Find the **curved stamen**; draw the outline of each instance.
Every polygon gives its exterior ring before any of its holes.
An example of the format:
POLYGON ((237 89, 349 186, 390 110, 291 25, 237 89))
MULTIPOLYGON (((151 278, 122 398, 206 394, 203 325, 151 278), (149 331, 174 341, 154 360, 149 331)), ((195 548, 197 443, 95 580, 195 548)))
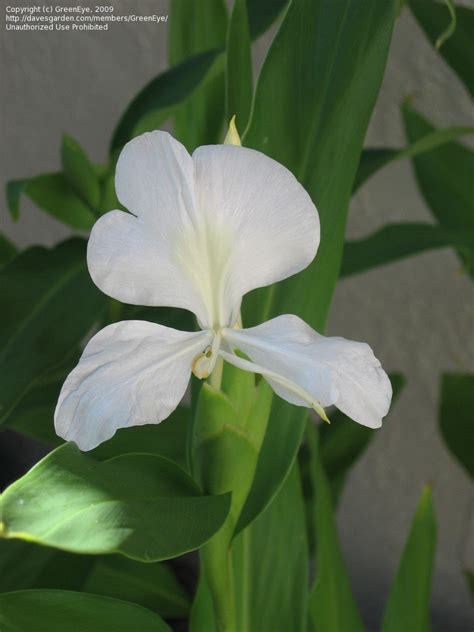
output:
POLYGON ((307 403, 309 407, 313 408, 324 421, 330 423, 325 411, 320 402, 313 397, 310 393, 289 379, 281 375, 243 358, 237 356, 234 352, 229 353, 220 349, 219 354, 226 360, 232 364, 244 370, 251 372, 260 374, 265 377, 269 378, 286 388, 307 403))

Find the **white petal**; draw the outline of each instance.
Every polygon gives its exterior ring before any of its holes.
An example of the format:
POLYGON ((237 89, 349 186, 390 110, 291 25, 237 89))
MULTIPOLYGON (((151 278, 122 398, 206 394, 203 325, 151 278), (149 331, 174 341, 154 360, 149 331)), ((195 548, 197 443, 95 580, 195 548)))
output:
POLYGON ((163 131, 140 135, 125 146, 117 162, 116 185, 118 197, 133 215, 113 211, 100 219, 93 228, 88 249, 88 265, 93 280, 106 294, 127 303, 181 307, 194 312, 203 328, 232 325, 238 316, 242 296, 249 291, 285 278, 305 268, 315 256, 319 241, 319 218, 310 198, 288 169, 259 152, 246 148, 220 145, 199 148, 191 158, 183 146, 163 131))
POLYGON ((272 159, 257 151, 247 148, 228 145, 199 147, 194 154, 197 205, 200 223, 205 222, 207 241, 213 254, 208 264, 216 277, 210 279, 215 295, 215 316, 222 325, 231 324, 239 309, 241 298, 249 290, 265 286, 290 276, 304 269, 314 259, 319 243, 320 231, 317 211, 309 196, 290 171, 272 159))
MULTIPOLYGON (((268 373, 260 371, 280 396, 294 404, 308 406, 313 405, 314 401, 308 401, 308 393, 318 405, 325 407, 334 404, 344 413, 359 423, 374 428, 379 427, 390 406, 392 391, 390 381, 368 344, 350 341, 339 337, 323 337, 296 316, 283 315, 253 328, 240 330, 227 329, 223 331, 224 340, 247 355, 251 361, 268 373)), ((247 370, 254 370, 248 365, 247 370)), ((231 360, 225 353, 226 359, 231 360)))
POLYGON ((195 215, 194 170, 193 160, 183 145, 166 132, 155 131, 140 135, 126 144, 121 152, 116 166, 115 185, 118 199, 129 211, 138 216, 151 227, 155 227, 158 233, 168 234, 175 229, 176 223, 189 223, 195 215))
POLYGON ((88 245, 88 267, 94 282, 105 293, 123 302, 142 305, 181 307, 194 312, 202 324, 208 322, 208 308, 203 302, 200 290, 181 261, 179 244, 185 235, 192 234, 196 219, 194 192, 193 161, 184 147, 167 133, 158 131, 144 134, 130 141, 122 150, 116 168, 116 189, 119 200, 134 215, 114 210, 100 218, 93 228, 88 245))
POLYGON ((207 308, 193 282, 178 264, 174 247, 174 238, 154 232, 142 219, 115 209, 101 217, 93 227, 88 243, 87 260, 89 271, 94 282, 104 293, 123 302, 138 305, 179 307, 194 312, 202 324, 207 322, 207 308))
POLYGON ((183 332, 144 321, 124 321, 106 327, 94 336, 87 345, 77 367, 68 376, 62 388, 55 413, 55 426, 57 434, 68 441, 73 441, 83 450, 90 450, 111 437, 118 428, 161 422, 174 410, 183 396, 189 381, 193 358, 207 347, 212 338, 212 333, 205 331, 194 333, 183 332))

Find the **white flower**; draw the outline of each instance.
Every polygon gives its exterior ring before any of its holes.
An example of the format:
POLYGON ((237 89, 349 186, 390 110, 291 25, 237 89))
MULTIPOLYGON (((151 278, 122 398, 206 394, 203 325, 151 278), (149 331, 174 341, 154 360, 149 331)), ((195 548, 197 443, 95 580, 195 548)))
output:
POLYGON ((251 290, 272 284, 304 269, 316 255, 320 234, 318 214, 308 194, 285 167, 256 150, 230 145, 202 146, 190 156, 184 147, 165 132, 152 132, 136 138, 125 146, 116 165, 116 189, 119 200, 131 213, 114 210, 99 218, 92 231, 88 247, 88 267, 93 280, 104 293, 128 304, 181 307, 194 312, 202 331, 190 333, 143 321, 125 321, 105 327, 90 340, 80 360, 63 385, 55 413, 55 425, 58 435, 88 451, 112 436, 118 428, 162 421, 174 410, 185 393, 192 371, 201 379, 210 376, 219 356, 244 370, 262 374, 280 397, 296 405, 313 407, 324 417, 324 407, 334 405, 362 425, 379 427, 390 406, 391 383, 367 344, 319 335, 295 315, 283 315, 250 329, 237 329, 242 297, 251 290), (238 348, 248 359, 235 355, 238 348))

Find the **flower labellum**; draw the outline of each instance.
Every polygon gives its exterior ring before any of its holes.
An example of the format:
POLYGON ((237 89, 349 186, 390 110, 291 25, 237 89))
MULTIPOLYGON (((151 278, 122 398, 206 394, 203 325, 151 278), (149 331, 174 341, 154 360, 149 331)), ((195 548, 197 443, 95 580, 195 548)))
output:
POLYGON ((105 294, 128 304, 184 308, 194 313, 201 331, 185 332, 148 322, 134 320, 121 322, 104 327, 88 343, 78 364, 64 382, 55 412, 55 427, 58 435, 77 444, 82 450, 89 450, 113 436, 117 428, 161 422, 176 408, 187 388, 191 372, 203 380, 211 375, 220 357, 243 370, 262 374, 278 395, 294 405, 312 407, 325 419, 324 408, 333 405, 361 424, 374 428, 379 427, 389 408, 392 394, 390 381, 368 345, 339 338, 323 337, 295 315, 283 315, 246 330, 239 327, 241 298, 251 290, 273 284, 306 268, 315 257, 320 239, 319 216, 310 197, 289 170, 263 153, 236 145, 232 132, 226 144, 200 147, 191 154, 166 132, 156 131, 136 137, 123 148, 117 164, 115 182, 118 199, 130 212, 112 210, 95 223, 88 243, 87 262, 92 279, 105 294))

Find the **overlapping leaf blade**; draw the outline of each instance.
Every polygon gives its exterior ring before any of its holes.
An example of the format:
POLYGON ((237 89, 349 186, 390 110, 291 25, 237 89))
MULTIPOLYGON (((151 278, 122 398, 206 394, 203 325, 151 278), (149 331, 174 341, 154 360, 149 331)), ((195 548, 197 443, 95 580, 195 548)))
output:
POLYGON ((84 240, 74 239, 62 243, 51 250, 41 247, 34 247, 23 252, 0 272, 0 310, 1 316, 0 339, 0 370, 2 377, 0 388, 0 420, 5 417, 37 379, 49 369, 61 363, 75 349, 101 314, 105 304, 105 297, 94 287, 86 268, 85 253, 86 245, 84 240))
POLYGON ((238 619, 237 629, 264 632, 285 632, 289 630, 305 630, 307 613, 308 548, 304 524, 304 510, 297 463, 292 469, 283 486, 265 511, 234 540, 232 552, 235 577, 238 619))
POLYGON ((17 253, 17 250, 13 243, 3 235, 0 234, 0 268, 4 267, 17 253))
POLYGON ((14 590, 39 589, 73 590, 126 600, 144 606, 166 618, 184 617, 188 613, 190 598, 177 580, 170 566, 162 562, 144 563, 113 555, 99 556, 73 554, 19 540, 0 540, 0 593, 9 592, 14 590))
POLYGON ((129 632, 134 629, 139 629, 143 632, 171 632, 171 630, 158 615, 138 605, 114 599, 70 591, 50 590, 25 590, 15 592, 0 594, 0 629, 4 632, 24 632, 29 629, 38 632, 63 632, 67 629, 71 632, 129 632))

